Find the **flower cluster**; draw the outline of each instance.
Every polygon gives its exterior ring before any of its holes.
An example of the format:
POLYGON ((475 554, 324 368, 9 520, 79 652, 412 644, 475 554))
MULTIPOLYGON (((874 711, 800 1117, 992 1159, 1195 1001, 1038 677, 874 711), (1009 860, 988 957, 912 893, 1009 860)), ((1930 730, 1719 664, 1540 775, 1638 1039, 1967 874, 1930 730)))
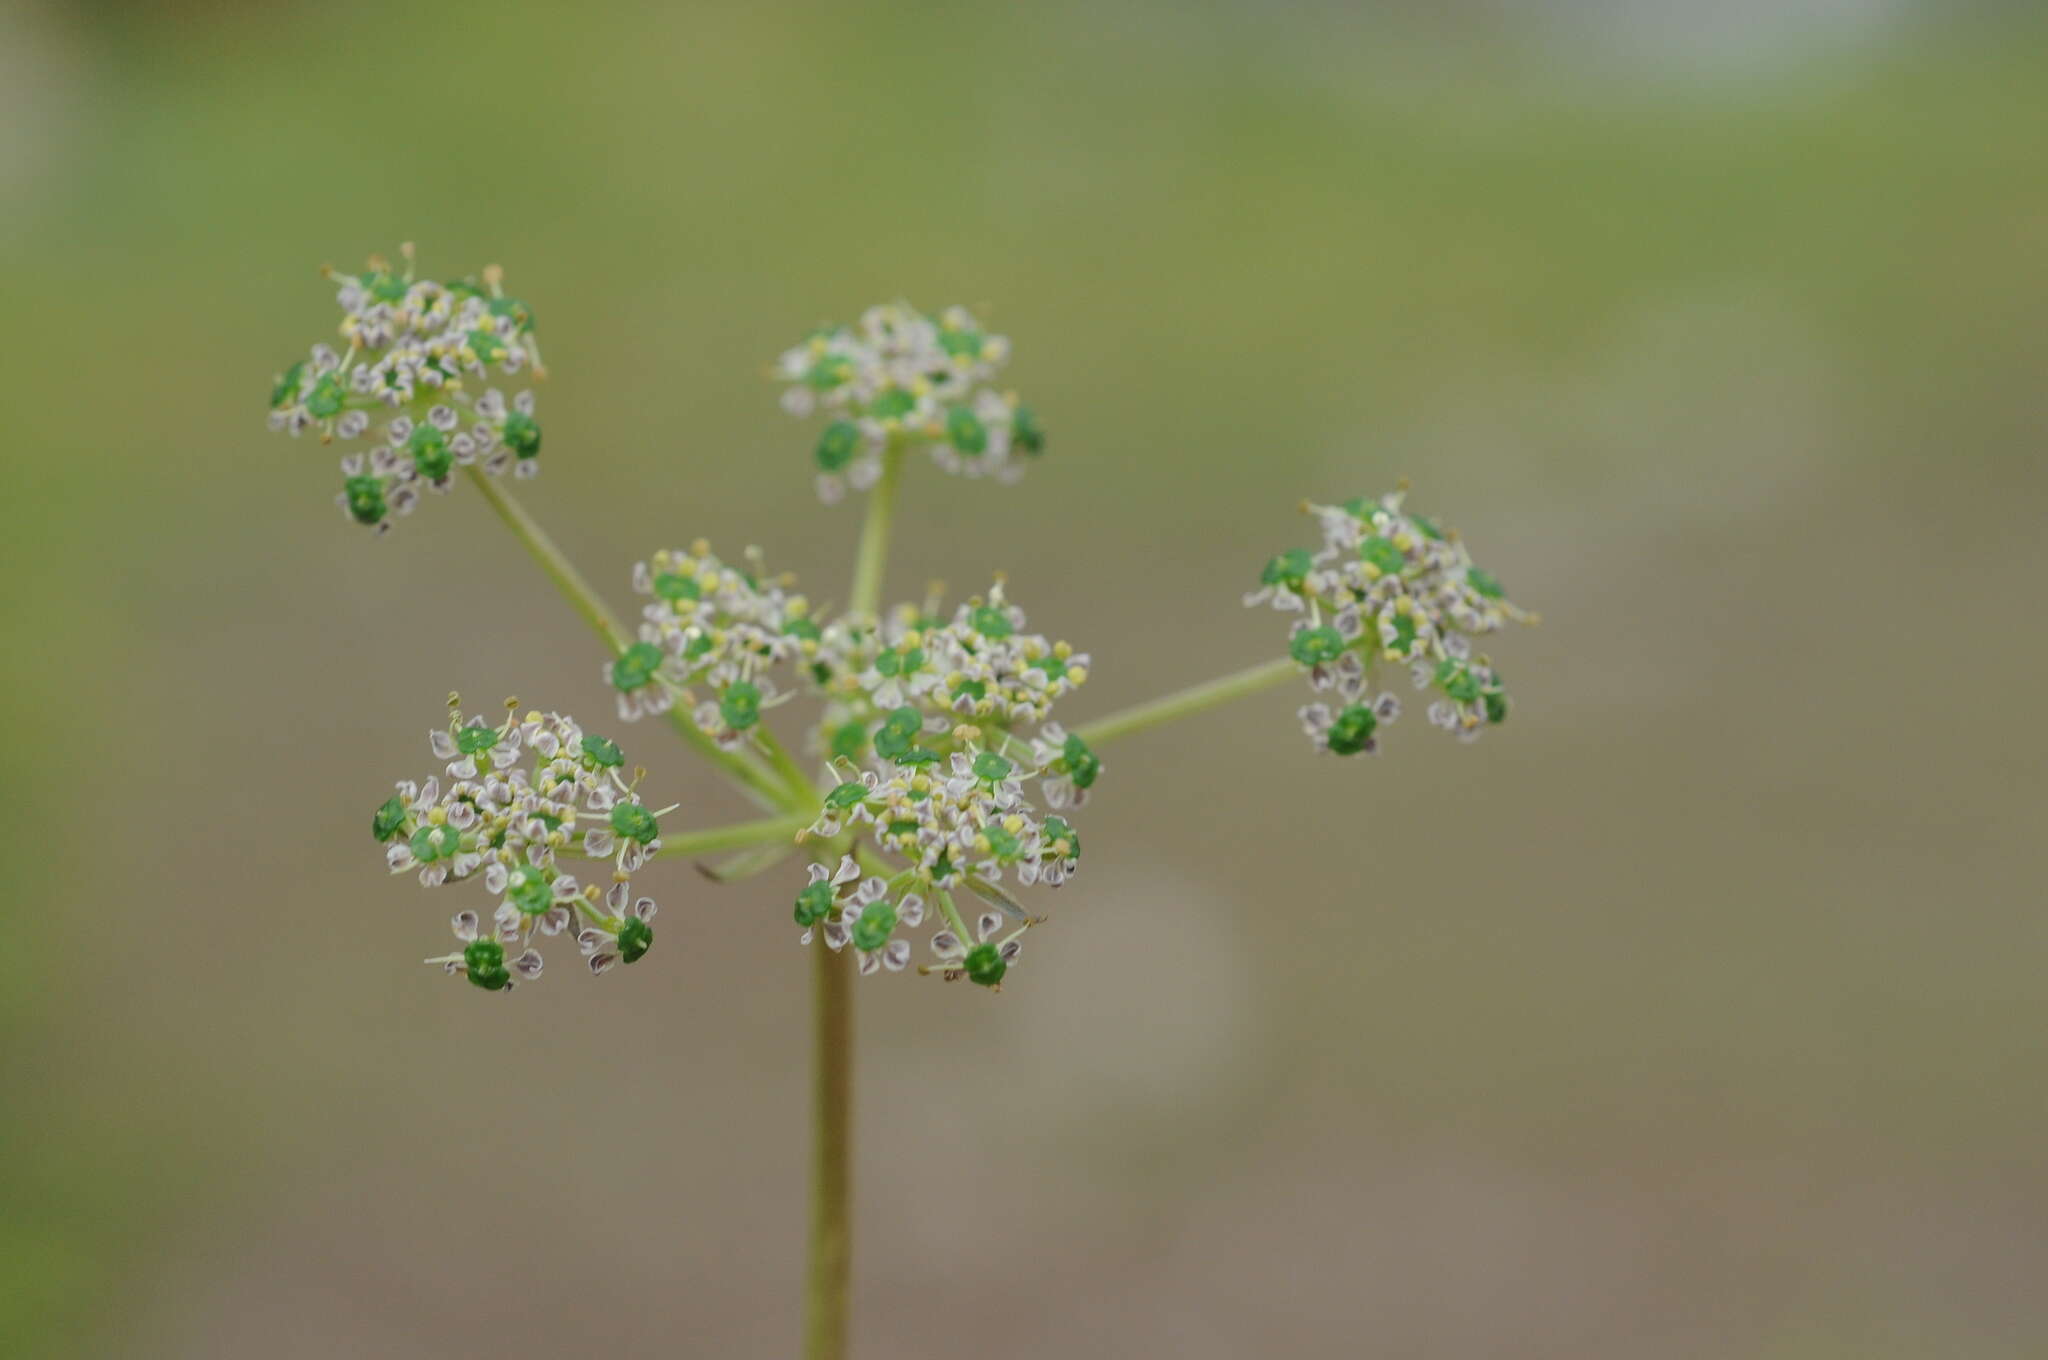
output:
POLYGON ((1314 702, 1299 711, 1304 730, 1318 749, 1341 755, 1376 752, 1379 729, 1399 715, 1401 701, 1392 693, 1370 694, 1374 672, 1382 661, 1408 667, 1415 687, 1437 693, 1429 709, 1430 722, 1469 741, 1507 717, 1508 703, 1500 674, 1487 657, 1474 653, 1472 639, 1536 617, 1509 603, 1499 580, 1475 565, 1457 533, 1404 508, 1405 489, 1376 499, 1361 498, 1336 506, 1306 506, 1322 528, 1321 549, 1294 549, 1271 558, 1245 604, 1296 613, 1287 648, 1316 692, 1332 692, 1337 703, 1314 702))
POLYGON ((269 426, 297 435, 312 429, 325 441, 367 441, 343 455, 340 506, 347 518, 384 532, 393 518, 415 509, 421 488, 445 493, 458 467, 476 465, 496 475, 512 467, 520 477, 537 473, 541 438, 531 389, 510 395, 489 383, 541 370, 530 308, 503 292, 501 271, 492 265, 479 279, 444 283, 415 277, 412 247, 407 244, 401 271, 379 256, 360 274, 337 274, 342 349, 323 341, 274 380, 269 426))
POLYGON ((848 486, 864 491, 879 478, 886 450, 922 444, 946 471, 1013 482, 1023 472, 1020 456, 1041 454, 1045 437, 1031 409, 991 384, 1010 353, 1007 339, 985 333, 976 319, 962 307, 947 308, 935 321, 902 302, 870 308, 855 326, 824 326, 780 357, 777 374, 784 383, 783 409, 802 418, 820 410, 830 419, 814 448, 819 496, 828 503, 840 500, 848 486))
POLYGON ((1008 600, 1000 577, 986 595, 969 598, 946 619, 935 600, 897 606, 877 628, 851 618, 824 630, 820 654, 830 690, 843 699, 851 698, 880 713, 911 704, 1005 727, 1046 721, 1054 703, 1087 681, 1091 657, 1067 643, 1026 631, 1026 614, 1008 600))
POLYGON ((715 556, 703 539, 686 550, 661 550, 633 567, 632 588, 646 598, 637 640, 603 668, 605 679, 616 692, 621 718, 630 721, 686 702, 697 725, 724 746, 738 746, 759 726, 762 710, 790 696, 778 686, 772 671, 783 664, 816 666, 822 635, 805 597, 791 592, 792 577, 768 577, 756 551, 749 549, 744 566, 728 565, 715 556), (705 685, 711 696, 699 702, 692 686, 705 685))
POLYGON ((652 945, 655 902, 632 893, 631 876, 661 848, 658 818, 671 809, 650 810, 635 791, 643 771, 626 778, 621 748, 608 738, 586 733, 568 716, 533 711, 518 717, 516 701, 508 701, 506 719, 494 727, 478 716, 465 720, 453 695, 449 724, 430 733, 430 745, 443 770, 421 782, 407 780, 374 812, 372 829, 392 874, 414 872, 428 886, 477 881, 498 901, 487 927, 476 910, 462 910, 451 921, 460 951, 426 960, 493 992, 539 976, 543 965, 535 939, 571 932, 594 974, 640 959, 652 945), (558 864, 564 858, 598 861, 608 870, 599 881, 581 882, 558 864))
POLYGON ((931 942, 941 973, 995 986, 1015 959, 1021 932, 1033 923, 1002 884, 1061 886, 1080 866, 1080 836, 1059 812, 1083 803, 1103 768, 1082 737, 1046 720, 1054 701, 1087 679, 1087 656, 1025 630, 1025 615, 1006 599, 1000 581, 986 596, 970 599, 945 619, 934 602, 898 608, 879 628, 839 623, 825 630, 821 664, 831 667, 834 702, 826 723, 834 783, 806 835, 825 839, 851 837, 860 847, 836 869, 819 863, 794 908, 805 942, 820 936, 829 948, 854 947, 863 973, 901 970, 910 960, 910 946, 894 933, 922 921, 928 901, 936 904, 947 928, 931 942), (990 908, 971 946, 953 894, 971 895, 990 908), (1022 923, 1008 939, 991 938, 1006 915, 1022 923), (858 866, 869 861, 885 868, 863 877, 858 866), (1014 729, 1036 723, 1029 736, 1014 729))
MULTIPOLYGON (((910 942, 894 935, 898 927, 915 928, 924 920, 924 899, 919 893, 902 890, 902 874, 895 880, 866 876, 852 855, 844 855, 836 869, 820 864, 810 865, 808 885, 797 895, 794 913, 806 945, 818 934, 835 952, 851 945, 858 955, 859 972, 901 971, 910 963, 910 942)), ((949 980, 964 976, 978 985, 997 988, 1022 950, 1020 938, 1030 921, 1000 939, 1006 918, 1002 911, 990 909, 978 916, 972 947, 964 942, 961 925, 950 925, 935 934, 930 943, 939 965, 919 971, 937 972, 949 980)), ((942 909, 950 920, 957 921, 957 910, 941 889, 942 909)))

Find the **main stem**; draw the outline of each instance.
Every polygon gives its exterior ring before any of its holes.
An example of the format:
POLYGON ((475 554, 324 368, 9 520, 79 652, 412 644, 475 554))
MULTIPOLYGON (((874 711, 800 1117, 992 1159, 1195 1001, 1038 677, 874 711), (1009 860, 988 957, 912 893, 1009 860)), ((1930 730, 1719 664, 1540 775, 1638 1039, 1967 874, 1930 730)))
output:
POLYGON ((809 1360, 840 1360, 846 1350, 851 1248, 850 1183, 852 1108, 851 984, 854 972, 841 955, 820 942, 813 947, 814 993, 814 1037, 812 1186, 805 1353, 809 1360))
POLYGON ((1281 657, 1147 702, 1073 729, 1091 747, 1112 739, 1173 721, 1275 686, 1301 675, 1301 668, 1291 657, 1281 657))
MULTIPOLYGON (((850 1175, 852 1132, 852 969, 846 959, 820 942, 814 950, 813 1156, 809 1258, 806 1297, 806 1355, 809 1360, 840 1360, 845 1355, 851 1266, 850 1175)), ((849 597, 849 614, 877 621, 904 453, 894 442, 884 451, 882 472, 869 496, 849 597)))

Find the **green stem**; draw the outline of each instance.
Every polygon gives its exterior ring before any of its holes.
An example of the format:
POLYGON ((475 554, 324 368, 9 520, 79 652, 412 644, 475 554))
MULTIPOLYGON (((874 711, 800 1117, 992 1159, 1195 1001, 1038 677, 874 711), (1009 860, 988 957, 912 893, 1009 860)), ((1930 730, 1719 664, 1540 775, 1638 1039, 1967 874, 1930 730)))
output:
MULTIPOLYGON (((576 611, 617 655, 629 645, 632 639, 587 581, 528 512, 496 478, 471 465, 467 470, 471 481, 576 611)), ((671 725, 696 752, 722 770, 764 808, 797 810, 797 803, 772 775, 741 754, 724 750, 697 728, 691 716, 672 706, 667 715, 671 725)))
POLYGON ((816 800, 818 793, 812 776, 806 772, 784 745, 763 721, 755 729, 756 739, 768 756, 776 771, 782 776, 794 801, 789 805, 799 808, 809 805, 816 800))
MULTIPOLYGON (((849 962, 821 944, 814 951, 814 1110, 812 1195, 806 1317, 806 1355, 809 1360, 841 1360, 845 1353, 851 1252, 850 1201, 851 1097, 851 969, 849 962)), ((856 558, 848 612, 855 617, 877 620, 904 452, 894 441, 883 453, 882 473, 870 493, 856 558)))
POLYGON ((852 967, 849 960, 818 941, 812 948, 814 975, 814 1114, 810 1247, 806 1299, 806 1357, 810 1360, 841 1360, 846 1350, 851 1241, 850 1208, 852 967))
POLYGON ((562 594, 592 628, 604 639, 615 654, 624 650, 631 641, 620 624, 586 580, 518 501, 494 478, 472 464, 467 470, 470 478, 496 513, 527 549, 562 594))
POLYGON ((901 444, 892 441, 883 454, 882 473, 868 496, 867 512, 859 543, 848 609, 850 614, 878 620, 881 589, 893 523, 894 508, 905 451, 901 444))
POLYGON ((941 913, 953 930, 963 947, 971 947, 975 942, 956 906, 949 892, 943 889, 934 889, 934 896, 941 913))
POLYGON ((812 817, 806 813, 762 819, 670 835, 662 834, 660 857, 693 856, 766 843, 780 839, 793 841, 796 834, 810 824, 812 817))
POLYGON ((1282 684, 1302 674, 1300 666, 1290 658, 1284 657, 1163 696, 1073 729, 1091 748, 1118 737, 1167 723, 1282 684))

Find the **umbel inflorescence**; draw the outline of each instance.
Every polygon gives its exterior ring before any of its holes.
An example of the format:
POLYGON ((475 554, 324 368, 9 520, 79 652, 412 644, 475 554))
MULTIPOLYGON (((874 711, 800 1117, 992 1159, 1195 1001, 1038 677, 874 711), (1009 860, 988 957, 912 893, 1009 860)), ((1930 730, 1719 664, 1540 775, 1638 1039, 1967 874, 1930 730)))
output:
POLYGON ((420 491, 448 491, 457 469, 474 465, 496 475, 511 469, 523 478, 537 474, 541 437, 531 389, 511 393, 508 386, 523 374, 543 374, 530 308, 503 291, 501 270, 489 266, 476 278, 445 282, 416 277, 411 244, 402 247, 402 269, 377 256, 357 275, 329 270, 342 314, 335 340, 320 341, 273 380, 270 426, 297 436, 309 431, 343 444, 341 509, 349 519, 382 532, 417 507, 420 491))
POLYGON ((1406 508, 1404 493, 1308 507, 1322 543, 1273 556, 1246 602, 1289 615, 1285 657, 1092 723, 1073 724, 1065 707, 1090 676, 1091 656, 1032 627, 1000 574, 986 590, 948 605, 940 591, 884 609, 879 592, 894 484, 907 458, 924 453, 948 472, 1012 481, 1045 444, 1036 416, 996 382, 1010 346, 960 307, 929 317, 901 303, 870 308, 854 326, 823 326, 780 358, 784 409, 826 421, 813 451, 821 496, 870 491, 870 510, 851 586, 812 598, 753 547, 722 557, 703 539, 651 552, 628 573, 638 615, 620 624, 488 473, 530 472, 541 441, 530 394, 499 385, 540 368, 529 308, 504 294, 496 267, 452 285, 416 278, 409 246, 400 271, 375 258, 364 273, 339 276, 340 330, 276 380, 271 425, 366 445, 345 455, 342 506, 351 519, 381 528, 465 469, 606 642, 599 673, 620 721, 661 720, 770 815, 755 823, 665 830, 616 742, 558 714, 509 710, 498 723, 454 712, 429 738, 437 769, 405 783, 374 812, 373 831, 392 872, 481 893, 451 918, 458 949, 430 960, 492 992, 540 976, 544 942, 569 935, 595 973, 641 960, 652 944, 654 903, 632 880, 659 853, 744 853, 704 871, 718 881, 766 872, 801 850, 807 869, 789 907, 800 942, 851 955, 860 974, 906 971, 926 949, 916 972, 996 987, 1018 960, 1022 934, 1045 919, 1019 900, 1066 883, 1081 865, 1081 838, 1071 819, 1103 777, 1100 742, 1301 676, 1313 693, 1299 720, 1320 752, 1369 754, 1400 710, 1394 677, 1429 691, 1430 721, 1469 740, 1508 715, 1501 673, 1475 642, 1529 616, 1474 562, 1457 534, 1406 508), (806 713, 791 750, 771 721, 786 706, 806 713))
POLYGON ((923 447, 940 467, 960 475, 1015 481, 1023 472, 1023 458, 1041 455, 1046 441, 1032 409, 993 385, 1010 352, 1007 338, 989 334, 964 307, 948 307, 935 320, 900 302, 870 308, 854 326, 825 325, 782 355, 778 366, 784 410, 801 417, 821 410, 828 420, 814 448, 819 496, 829 503, 841 500, 848 486, 865 491, 879 478, 891 444, 923 447))
POLYGON ((1258 588, 1245 596, 1247 606, 1266 605, 1296 615, 1288 639, 1288 654, 1306 673, 1312 690, 1332 697, 1301 708, 1302 727, 1317 749, 1342 756, 1377 752, 1379 730, 1400 715, 1400 698, 1393 692, 1370 693, 1373 678, 1387 669, 1407 670, 1415 688, 1436 693, 1427 712, 1431 723, 1471 741, 1507 717, 1508 702, 1500 673, 1485 655, 1473 652, 1473 639, 1535 617, 1506 600, 1500 581, 1474 563, 1458 535, 1428 517, 1405 510, 1405 489, 1377 498, 1357 498, 1334 506, 1304 505, 1320 524, 1324 545, 1318 550, 1292 549, 1269 559, 1258 588))
POLYGON ((1025 613, 1007 598, 1002 581, 947 612, 936 597, 900 605, 878 621, 857 612, 820 620, 788 576, 770 576, 755 552, 740 567, 724 563, 701 539, 689 548, 661 551, 633 568, 633 587, 645 600, 637 637, 604 670, 625 720, 674 711, 719 747, 773 759, 776 748, 765 741, 765 712, 801 695, 816 700, 820 713, 806 740, 829 777, 813 795, 816 814, 797 838, 830 844, 853 837, 876 872, 862 876, 848 847, 837 865, 818 865, 793 910, 804 941, 855 947, 862 973, 902 970, 912 959, 911 945, 897 933, 919 926, 930 903, 943 928, 931 940, 936 972, 962 972, 991 985, 1003 976, 1030 921, 1003 883, 1060 885, 1079 866, 1080 838, 1059 812, 1081 804, 1102 768, 1083 740, 1047 720, 1055 703, 1087 681, 1089 656, 1027 629, 1025 613), (993 944, 982 927, 971 950, 956 894, 1018 922, 1012 937, 993 944))
POLYGON ((478 883, 490 911, 487 926, 477 906, 464 907, 450 921, 461 950, 429 960, 489 991, 540 977, 543 960, 536 941, 570 933, 595 974, 642 958, 653 942, 654 899, 634 893, 631 880, 661 849, 659 818, 675 808, 648 809, 637 790, 645 771, 627 773, 620 745, 557 713, 517 713, 517 700, 508 700, 506 718, 494 725, 477 716, 464 720, 457 696, 450 696, 450 721, 428 735, 438 769, 423 781, 403 780, 372 816, 372 830, 392 874, 415 872, 426 887, 478 883))

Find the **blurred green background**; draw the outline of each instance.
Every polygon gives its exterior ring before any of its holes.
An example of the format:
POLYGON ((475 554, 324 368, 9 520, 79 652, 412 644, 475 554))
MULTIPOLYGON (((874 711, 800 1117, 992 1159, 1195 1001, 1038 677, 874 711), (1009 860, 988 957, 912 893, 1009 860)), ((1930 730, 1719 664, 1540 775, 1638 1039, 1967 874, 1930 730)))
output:
MULTIPOLYGON (((810 325, 886 298, 984 306, 1054 442, 1019 488, 914 477, 892 587, 1006 571, 1035 622, 1096 654, 1075 720, 1277 652, 1281 621, 1237 606, 1266 556, 1307 536, 1294 503, 1382 490, 1404 473, 1546 623, 1497 647, 1520 704, 1509 727, 1470 749, 1406 721, 1377 762, 1316 761, 1294 727, 1292 689, 1119 745, 1082 823, 1091 856, 1001 997, 898 978, 861 986, 856 1330, 863 1356, 2011 1357, 2048 1355, 2048 916, 2041 911, 2044 331, 2048 286, 2048 29, 2039 7, 1893 2, 1310 6, 1050 1, 1029 6, 57 5, 0 4, 0 406, 4 413, 12 920, 0 974, 0 1355, 198 1357, 791 1353, 803 1223, 807 981, 787 914, 796 868, 726 891, 670 865, 652 965, 594 984, 571 970, 498 1003, 418 966, 444 946, 448 901, 387 877, 362 828, 393 777, 419 772, 447 690, 603 714, 594 645, 467 488, 373 541, 336 515, 331 452, 263 430, 269 377, 335 322, 317 267, 417 240, 429 272, 504 262, 547 347, 545 475, 522 494, 619 606, 632 559, 697 536, 759 545, 836 598, 859 512, 814 503, 804 427, 778 413, 763 365, 810 325)), ((741 812, 654 727, 628 748, 704 824, 741 812)))

